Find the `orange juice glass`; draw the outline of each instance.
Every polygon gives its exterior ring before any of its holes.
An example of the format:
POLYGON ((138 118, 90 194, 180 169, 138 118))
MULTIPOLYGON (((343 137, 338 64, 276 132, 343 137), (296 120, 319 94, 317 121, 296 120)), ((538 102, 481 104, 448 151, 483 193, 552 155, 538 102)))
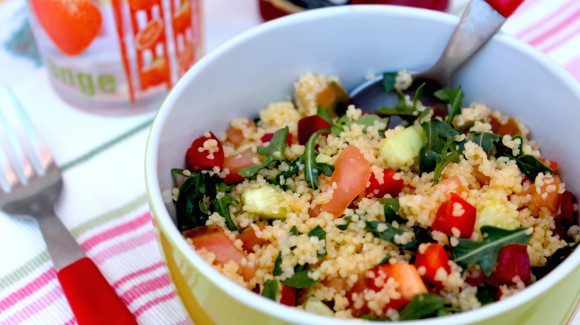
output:
POLYGON ((156 109, 171 87, 200 56, 202 49, 202 33, 201 0, 28 0, 31 24, 52 85, 57 93, 66 101, 77 108, 99 113, 122 114, 144 112, 156 109))

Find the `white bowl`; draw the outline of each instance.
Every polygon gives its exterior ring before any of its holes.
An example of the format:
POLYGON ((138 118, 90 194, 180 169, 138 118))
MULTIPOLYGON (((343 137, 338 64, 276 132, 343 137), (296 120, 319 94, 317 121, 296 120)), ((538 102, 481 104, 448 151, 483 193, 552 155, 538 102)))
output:
MULTIPOLYGON (((152 126, 146 153, 146 173, 149 198, 163 253, 180 297, 193 319, 200 323, 236 324, 317 323, 352 324, 360 322, 326 318, 277 304, 234 284, 203 261, 185 241, 175 226, 173 205, 164 203, 162 194, 173 187, 170 168, 184 166, 184 154, 192 140, 209 129, 219 134, 233 117, 253 117, 270 102, 288 99, 299 76, 307 72, 337 75, 347 90, 363 82, 368 72, 395 71, 401 69, 421 69, 433 63, 442 51, 457 21, 455 16, 426 10, 391 6, 345 6, 329 9, 315 10, 268 22, 233 39, 202 58, 177 84, 165 100, 152 126)), ((453 84, 461 84, 466 94, 464 103, 478 101, 521 119, 532 131, 532 137, 542 146, 544 155, 559 162, 562 176, 569 190, 580 194, 580 151, 576 143, 580 136, 580 86, 571 76, 549 59, 529 46, 508 35, 499 33, 456 73, 453 84)), ((576 251, 547 276, 520 293, 501 302, 488 305, 476 310, 436 319, 406 322, 404 324, 454 324, 458 323, 505 324, 553 324, 563 322, 580 293, 580 250, 576 251)))

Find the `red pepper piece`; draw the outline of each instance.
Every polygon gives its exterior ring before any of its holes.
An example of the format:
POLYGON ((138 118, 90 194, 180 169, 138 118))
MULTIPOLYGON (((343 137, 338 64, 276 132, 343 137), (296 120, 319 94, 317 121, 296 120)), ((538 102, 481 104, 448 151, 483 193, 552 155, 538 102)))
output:
POLYGON ((518 276, 525 283, 529 281, 531 277, 530 268, 531 265, 529 256, 527 252, 527 245, 510 244, 503 247, 500 252, 498 257, 493 276, 498 283, 503 284, 512 284, 514 276, 518 276))
POLYGON ((210 169, 217 167, 223 170, 224 162, 224 151, 221 142, 213 133, 209 132, 194 140, 186 153, 186 167, 190 170, 197 170, 210 169), (209 140, 214 140, 217 142, 217 146, 205 150, 204 144, 209 140))
POLYGON ((381 198, 388 194, 389 194, 393 197, 397 197, 402 190, 405 185, 403 179, 399 177, 395 178, 396 171, 387 168, 383 170, 383 183, 380 185, 373 172, 369 180, 369 186, 365 189, 368 196, 381 198))
POLYGON ((300 119, 298 122, 298 140, 299 144, 304 145, 306 144, 312 134, 313 134, 319 130, 332 127, 330 123, 317 115, 312 115, 300 119))
POLYGON ((297 289, 290 287, 286 285, 282 285, 282 288, 280 294, 280 303, 287 306, 292 306, 292 307, 296 306, 297 294, 297 289))
POLYGON ((476 217, 476 208, 456 194, 453 191, 450 195, 450 199, 441 205, 438 210, 434 221, 431 227, 434 230, 440 231, 448 235, 456 235, 453 231, 454 228, 460 232, 458 237, 466 238, 470 238, 474 229, 476 217))

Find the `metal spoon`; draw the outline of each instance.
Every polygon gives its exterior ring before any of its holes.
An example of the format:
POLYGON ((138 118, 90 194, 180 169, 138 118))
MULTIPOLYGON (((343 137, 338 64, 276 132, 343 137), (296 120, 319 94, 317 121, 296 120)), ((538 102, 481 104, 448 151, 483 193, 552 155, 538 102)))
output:
MULTIPOLYGON (((467 6, 444 51, 436 63, 427 70, 420 72, 411 72, 413 83, 404 93, 409 94, 412 98, 416 90, 421 84, 425 83, 422 99, 423 105, 436 105, 442 102, 433 95, 435 91, 447 86, 453 73, 492 37, 501 27, 507 19, 524 0, 472 0, 467 6)), ((351 103, 367 112, 373 112, 386 105, 393 106, 397 101, 397 95, 393 92, 387 93, 383 91, 382 86, 383 75, 379 76, 360 85, 350 93, 351 103)))

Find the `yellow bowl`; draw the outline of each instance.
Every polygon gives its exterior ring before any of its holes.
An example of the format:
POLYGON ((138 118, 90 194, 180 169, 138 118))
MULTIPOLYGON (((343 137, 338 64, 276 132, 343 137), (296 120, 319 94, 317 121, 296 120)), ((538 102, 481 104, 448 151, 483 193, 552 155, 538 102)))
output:
MULTIPOLYGON (((179 296, 193 319, 199 324, 325 324, 356 324, 364 321, 332 319, 280 305, 242 288, 223 276, 200 258, 181 236, 174 223, 174 209, 169 195, 173 185, 169 169, 184 166, 184 154, 193 139, 208 130, 221 133, 233 117, 253 116, 268 103, 287 99, 291 93, 293 82, 305 72, 337 75, 347 90, 363 82, 369 72, 393 71, 406 68, 419 70, 432 64, 444 47, 457 21, 453 16, 426 10, 386 6, 345 6, 336 8, 315 10, 268 22, 231 40, 202 58, 177 84, 165 100, 152 126, 146 152, 146 180, 150 203, 162 251, 179 296)), ((561 68, 532 48, 505 34, 498 34, 457 73, 452 84, 461 84, 466 94, 465 102, 479 101, 521 119, 528 125, 546 156, 558 161, 568 189, 580 194, 580 151, 575 143, 580 137, 580 128, 574 124, 580 120, 580 85, 561 68)), ((436 319, 405 322, 405 324, 554 324, 563 323, 578 300, 580 289, 580 249, 576 251, 548 275, 522 292, 499 302, 471 311, 436 319)))

